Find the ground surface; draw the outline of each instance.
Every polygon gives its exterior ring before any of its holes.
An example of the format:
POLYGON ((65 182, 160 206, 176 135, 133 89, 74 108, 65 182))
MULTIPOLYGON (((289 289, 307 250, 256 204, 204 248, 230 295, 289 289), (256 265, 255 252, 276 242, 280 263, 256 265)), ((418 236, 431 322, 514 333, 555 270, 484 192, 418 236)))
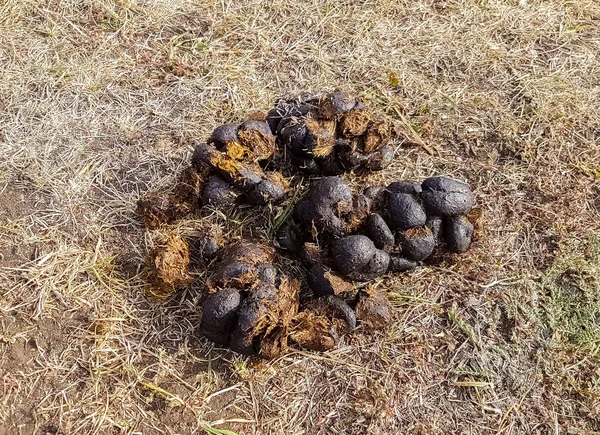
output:
MULTIPOLYGON (((228 429, 241 434, 591 434, 600 432, 600 6, 597 1, 438 1, 434 0, 328 1, 65 1, 0 0, 0 434, 186 434, 228 429), (255 362, 216 348, 196 334, 202 280, 164 304, 150 303, 144 295, 143 257, 157 236, 141 228, 133 212, 136 200, 150 189, 168 185, 189 160, 194 141, 205 139, 213 127, 267 109, 278 96, 338 87, 361 94, 393 121, 399 133, 394 167, 361 183, 447 174, 467 181, 476 188, 477 204, 484 209, 485 231, 467 254, 401 276, 377 281, 396 307, 396 321, 383 333, 348 336, 337 350, 322 354, 298 352, 270 362, 255 362)), ((249 229, 253 219, 273 219, 281 210, 277 208, 226 222, 230 234, 249 229)), ((192 233, 200 219, 191 217, 178 226, 192 233)))

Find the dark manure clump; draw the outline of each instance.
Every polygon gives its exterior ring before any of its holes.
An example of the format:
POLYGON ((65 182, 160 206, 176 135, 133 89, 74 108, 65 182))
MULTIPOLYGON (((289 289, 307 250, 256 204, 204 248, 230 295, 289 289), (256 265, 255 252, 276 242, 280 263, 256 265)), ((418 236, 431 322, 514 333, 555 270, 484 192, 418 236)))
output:
POLYGON ((388 253, 376 248, 372 240, 363 235, 351 235, 339 239, 333 242, 332 247, 333 260, 337 269, 342 275, 354 280, 363 281, 367 281, 381 275, 385 274, 389 268, 390 257, 388 253))
POLYGON ((225 124, 215 129, 206 143, 200 143, 196 145, 192 158, 192 166, 211 174, 201 196, 203 205, 208 205, 217 208, 223 208, 238 202, 246 203, 252 205, 264 205, 268 203, 275 203, 283 199, 289 184, 280 172, 264 172, 261 166, 273 159, 277 150, 274 136, 268 122, 257 120, 248 120, 240 125, 232 124, 225 124))
POLYGON ((242 304, 243 298, 239 290, 231 288, 225 288, 217 292, 210 294, 206 299, 203 305, 203 313, 200 328, 202 334, 210 340, 220 345, 226 346, 230 343, 231 336, 237 324, 238 312, 242 304))
POLYGON ((311 188, 306 198, 298 203, 294 209, 294 218, 305 228, 314 233, 325 233, 337 236, 344 234, 343 216, 349 212, 352 208, 353 195, 349 186, 337 177, 327 177, 316 182, 311 188))
POLYGON ((473 201, 473 196, 470 188, 467 184, 445 177, 432 177, 425 180, 422 184, 422 191, 421 196, 424 204, 427 209, 429 214, 436 216, 455 216, 466 215, 472 207, 473 201))
POLYGON ((484 237, 482 209, 473 208, 474 196, 469 185, 446 177, 430 177, 421 182, 405 180, 353 190, 339 175, 351 172, 357 175, 386 168, 394 158, 390 126, 373 108, 344 91, 278 100, 265 117, 255 116, 244 122, 223 124, 215 129, 205 142, 195 144, 190 166, 182 172, 172 188, 150 193, 138 201, 137 210, 141 221, 151 230, 166 226, 203 207, 209 208, 225 218, 243 216, 248 206, 265 207, 269 219, 264 228, 241 228, 243 236, 235 241, 224 240, 220 227, 197 223, 209 221, 195 219, 192 231, 186 226, 186 237, 170 232, 150 253, 148 260, 150 294, 157 299, 164 299, 191 283, 197 271, 204 281, 205 289, 199 332, 214 343, 244 355, 271 358, 285 354, 292 346, 315 351, 325 351, 333 348, 358 325, 364 330, 385 329, 393 320, 393 311, 381 287, 384 275, 400 273, 434 262, 436 250, 445 249, 456 254, 466 252, 474 238, 484 237), (274 244, 253 241, 257 234, 269 234, 274 244), (308 192, 302 191, 301 177, 309 183, 308 192), (300 299, 301 280, 295 277, 304 275, 304 289, 300 299))
POLYGON ((218 174, 214 174, 209 177, 201 196, 202 205, 211 206, 220 209, 233 205, 236 201, 240 194, 238 190, 234 188, 222 177, 218 174))
POLYGON ((256 243, 244 241, 240 241, 227 246, 218 253, 218 261, 207 281, 207 284, 210 290, 215 290, 219 288, 232 287, 242 290, 254 284, 258 276, 259 265, 274 263, 275 252, 272 247, 256 243))
POLYGON ((228 144, 240 142, 237 134, 238 128, 238 124, 228 123, 230 124, 225 124, 218 127, 214 130, 208 140, 208 143, 215 145, 217 149, 221 150, 226 148, 228 144))
POLYGON ((393 233, 383 218, 378 213, 373 213, 368 216, 366 227, 366 234, 373 242, 377 248, 389 252, 394 248, 395 242, 394 234, 393 233))
POLYGON ((225 243, 220 226, 214 225, 205 225, 186 238, 189 248, 191 263, 197 266, 204 267, 216 258, 219 251, 224 245, 225 243))
MULTIPOLYGON (((266 152, 267 147, 262 130, 256 129, 238 131, 243 137, 255 137, 254 148, 239 142, 231 142, 222 150, 217 149, 214 144, 202 143, 196 146, 193 157, 193 163, 195 167, 208 169, 212 174, 202 194, 203 203, 220 208, 230 205, 238 200, 253 205, 260 205, 277 202, 283 198, 288 188, 288 181, 278 172, 264 172, 259 163, 266 152), (249 136, 243 136, 245 131, 249 136)), ((253 126, 257 123, 263 126, 262 129, 268 129, 267 124, 256 121, 251 121, 253 126)))
MULTIPOLYGON (((411 181, 400 181, 391 183, 386 190, 386 196, 378 202, 378 211, 394 233, 395 239, 394 248, 386 250, 392 254, 390 271, 396 272, 410 269, 430 257, 438 246, 445 247, 452 252, 461 253, 466 251, 471 243, 473 228, 467 217, 471 210, 473 199, 472 192, 467 184, 445 177, 433 177, 427 179, 422 183, 411 181)), ((378 234, 370 225, 366 228, 366 233, 377 240, 378 234)))
POLYGON ((359 227, 363 226, 369 217, 373 202, 371 198, 363 194, 354 195, 348 185, 340 177, 326 177, 314 183, 305 199, 296 204, 293 213, 293 217, 301 232, 305 236, 309 234, 314 239, 324 236, 325 238, 338 237, 355 232, 359 227))
POLYGON ((458 253, 462 253, 466 251, 470 245, 474 230, 473 224, 464 216, 451 216, 446 219, 444 230, 444 238, 449 249, 453 252, 458 253))
POLYGON ((203 313, 200 330, 203 335, 220 345, 226 346, 239 353, 246 355, 256 355, 267 358, 273 358, 286 352, 291 323, 298 310, 300 282, 287 277, 274 262, 274 251, 272 247, 256 243, 240 242, 228 246, 223 249, 208 281, 209 294, 203 306, 203 313))
POLYGON ((287 100, 280 100, 269 113, 268 120, 272 132, 276 134, 279 151, 284 160, 301 170, 314 175, 336 175, 355 169, 374 171, 383 169, 389 165, 393 158, 393 150, 388 144, 391 138, 391 130, 388 124, 377 117, 365 103, 341 91, 321 95, 301 96, 287 100))
MULTIPOLYGON (((371 186, 364 189, 362 193, 354 193, 340 177, 325 177, 312 185, 306 197, 295 205, 293 219, 280 235, 280 240, 285 240, 286 249, 293 252, 300 252, 299 257, 308 269, 307 280, 311 289, 317 294, 336 294, 333 290, 338 283, 324 278, 324 270, 331 270, 344 279, 368 281, 388 273, 397 273, 412 269, 431 257, 438 246, 445 247, 453 252, 460 253, 468 249, 473 233, 473 226, 465 215, 443 215, 431 214, 431 208, 425 205, 425 198, 429 193, 426 187, 432 185, 428 178, 423 184, 413 181, 396 181, 386 187, 371 186), (318 254, 306 251, 309 247, 314 250, 318 245, 318 254)), ((465 184, 448 179, 438 177, 433 185, 442 186, 452 192, 462 189, 463 194, 468 191, 465 184)), ((461 212, 469 212, 470 208, 461 208, 461 212)))
POLYGON ((276 150, 275 141, 275 137, 272 133, 268 123, 263 121, 250 120, 241 124, 237 132, 240 143, 250 157, 256 161, 263 161, 272 157, 276 150))
POLYGON ((260 281, 257 284, 243 301, 238 312, 237 322, 232 334, 229 346, 232 350, 245 355, 256 355, 266 358, 273 358, 288 352, 288 339, 292 321, 298 311, 298 295, 300 284, 296 281, 290 281, 287 277, 281 276, 278 285, 260 281))
POLYGON ((325 266, 318 264, 309 269, 307 272, 306 278, 307 284, 316 296, 341 295, 348 295, 352 293, 353 289, 352 283, 346 279, 338 275, 330 269, 325 266))
POLYGON ((436 246, 436 242, 432 232, 427 226, 415 226, 399 233, 398 234, 398 244, 401 249, 401 253, 408 258, 415 261, 422 261, 429 257, 433 252, 436 246))

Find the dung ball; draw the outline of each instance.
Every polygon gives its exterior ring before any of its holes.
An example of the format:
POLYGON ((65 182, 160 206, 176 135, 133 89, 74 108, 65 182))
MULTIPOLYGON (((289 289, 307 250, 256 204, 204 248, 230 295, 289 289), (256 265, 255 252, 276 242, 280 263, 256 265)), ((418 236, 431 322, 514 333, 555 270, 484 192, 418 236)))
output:
POLYGON ((227 288, 209 295, 204 303, 200 330, 202 334, 215 343, 225 346, 229 344, 230 338, 237 321, 237 314, 242 302, 242 297, 239 291, 235 289, 227 288))
POLYGON ((474 228, 473 224, 464 216, 451 216, 446 219, 444 230, 444 238, 448 247, 452 252, 459 253, 465 252, 469 247, 472 239, 474 228))
POLYGON ((418 227, 414 227, 399 233, 398 235, 399 243, 401 247, 403 255, 414 261, 421 261, 427 259, 433 252, 436 245, 435 240, 431 231, 427 226, 420 226, 418 227))
POLYGON ((423 191, 421 195, 424 204, 429 214, 440 216, 454 216, 467 214, 472 207, 473 203, 473 196, 470 188, 467 184, 445 177, 432 177, 425 180, 422 184, 423 191))

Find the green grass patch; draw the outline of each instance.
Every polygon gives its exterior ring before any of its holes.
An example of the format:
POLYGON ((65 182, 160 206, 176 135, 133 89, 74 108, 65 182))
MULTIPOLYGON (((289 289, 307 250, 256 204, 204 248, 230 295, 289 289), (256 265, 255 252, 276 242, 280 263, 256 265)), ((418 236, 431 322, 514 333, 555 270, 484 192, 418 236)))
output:
POLYGON ((574 346, 578 350, 583 350, 594 355, 598 355, 600 348, 600 237, 595 235, 585 240, 575 240, 560 249, 553 264, 542 277, 540 283, 543 289, 545 297, 543 304, 543 325, 552 332, 553 338, 565 344, 574 346))

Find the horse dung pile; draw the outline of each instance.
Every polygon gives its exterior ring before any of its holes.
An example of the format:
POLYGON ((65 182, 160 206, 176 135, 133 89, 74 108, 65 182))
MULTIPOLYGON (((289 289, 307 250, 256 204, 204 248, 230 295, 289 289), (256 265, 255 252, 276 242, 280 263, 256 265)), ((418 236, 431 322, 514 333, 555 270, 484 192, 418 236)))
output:
POLYGON ((472 220, 473 193, 467 184, 445 177, 430 177, 419 183, 402 179, 385 186, 368 186, 357 193, 339 175, 352 172, 354 176, 386 168, 393 160, 390 129, 386 122, 363 102, 339 91, 278 101, 264 119, 252 119, 239 124, 225 124, 215 129, 207 141, 196 145, 190 166, 181 173, 175 185, 167 191, 152 192, 138 201, 138 215, 148 229, 163 228, 190 213, 209 207, 227 215, 237 203, 258 207, 292 201, 290 192, 304 188, 297 179, 308 179, 306 195, 293 205, 293 210, 272 241, 249 238, 224 239, 218 226, 208 226, 197 236, 185 238, 170 231, 148 256, 150 293, 161 300, 194 281, 190 271, 190 264, 201 264, 206 271, 205 296, 199 331, 212 342, 242 354, 272 358, 286 353, 291 346, 321 352, 335 347, 341 337, 360 325, 364 329, 383 329, 392 319, 392 309, 385 295, 368 282, 385 274, 398 273, 420 266, 440 248, 461 254, 468 249, 475 231, 472 220), (298 264, 296 270, 306 270, 303 277, 285 269, 281 257, 298 264))

